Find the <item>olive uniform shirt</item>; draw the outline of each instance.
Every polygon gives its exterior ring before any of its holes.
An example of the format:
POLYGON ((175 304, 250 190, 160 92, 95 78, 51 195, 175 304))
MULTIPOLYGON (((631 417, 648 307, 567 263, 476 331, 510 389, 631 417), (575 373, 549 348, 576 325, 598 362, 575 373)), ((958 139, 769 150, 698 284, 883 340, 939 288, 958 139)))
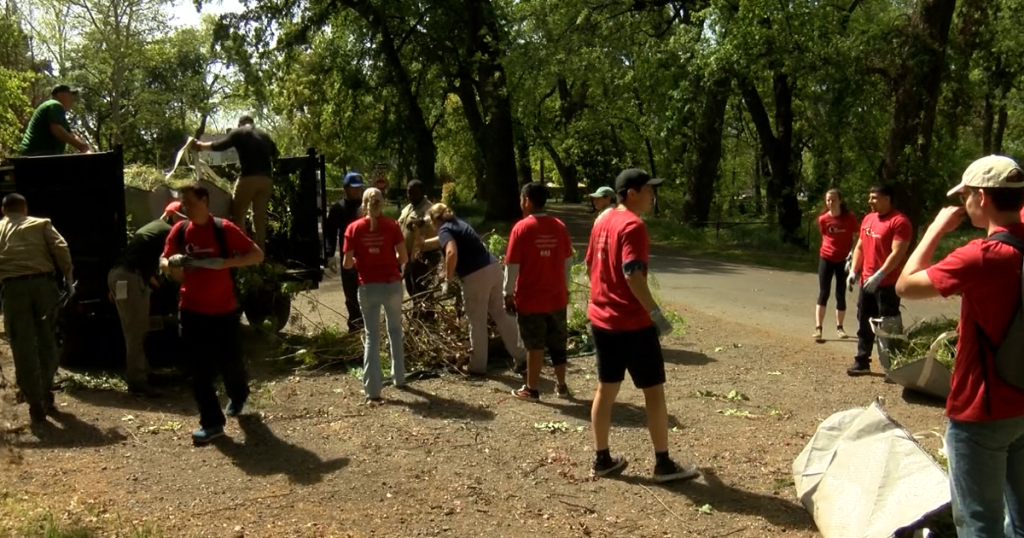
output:
MULTIPOLYGON (((425 197, 420 203, 415 206, 410 203, 403 210, 398 220, 405 238, 407 251, 410 255, 413 251, 414 231, 409 227, 410 223, 418 222, 423 222, 432 203, 425 197)), ((436 233, 428 223, 420 227, 422 238, 426 240, 436 237, 436 233)))
POLYGON ((15 214, 11 214, 0 220, 0 283, 9 278, 39 274, 51 274, 55 272, 54 259, 66 279, 72 279, 73 267, 71 253, 65 240, 53 226, 49 219, 45 219, 15 214))

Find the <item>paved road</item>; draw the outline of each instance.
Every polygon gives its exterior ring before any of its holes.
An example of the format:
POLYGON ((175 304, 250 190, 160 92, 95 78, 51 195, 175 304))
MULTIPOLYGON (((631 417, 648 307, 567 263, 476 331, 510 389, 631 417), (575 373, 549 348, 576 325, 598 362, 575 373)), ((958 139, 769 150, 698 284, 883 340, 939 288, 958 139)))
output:
MULTIPOLYGON (((810 339, 814 324, 813 316, 818 287, 816 275, 723 262, 687 256, 682 248, 653 245, 651 251, 651 267, 659 283, 663 302, 684 304, 693 308, 787 336, 810 339)), ((555 206, 549 212, 565 221, 577 247, 585 249, 593 216, 580 206, 555 206)), ((904 323, 925 317, 958 315, 959 299, 937 299, 904 304, 904 323)), ((850 335, 856 333, 856 291, 848 295, 848 320, 843 324, 850 335)), ((826 315, 825 338, 834 338, 834 331, 830 330, 834 322, 834 296, 830 301, 830 312, 826 315)), ((826 345, 849 346, 850 342, 834 341, 826 345)))

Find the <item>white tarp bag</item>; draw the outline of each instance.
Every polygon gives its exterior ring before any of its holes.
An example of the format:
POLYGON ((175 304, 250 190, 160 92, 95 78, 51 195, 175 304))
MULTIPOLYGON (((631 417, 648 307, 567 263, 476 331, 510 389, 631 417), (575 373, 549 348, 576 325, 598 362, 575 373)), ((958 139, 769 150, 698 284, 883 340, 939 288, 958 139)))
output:
POLYGON ((917 443, 912 435, 889 418, 876 402, 869 406, 836 413, 822 423, 810 441, 792 464, 796 492, 805 508, 809 511, 824 538, 888 538, 921 525, 926 516, 949 509, 951 499, 948 476, 934 459, 917 443))

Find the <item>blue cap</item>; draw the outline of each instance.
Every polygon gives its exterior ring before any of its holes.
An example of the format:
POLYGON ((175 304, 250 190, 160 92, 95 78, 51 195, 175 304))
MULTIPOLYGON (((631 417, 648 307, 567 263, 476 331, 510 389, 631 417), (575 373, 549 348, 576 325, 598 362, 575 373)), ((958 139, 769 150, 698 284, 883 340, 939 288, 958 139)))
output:
POLYGON ((343 185, 346 187, 353 187, 360 188, 365 186, 363 177, 357 172, 349 172, 344 176, 343 185))

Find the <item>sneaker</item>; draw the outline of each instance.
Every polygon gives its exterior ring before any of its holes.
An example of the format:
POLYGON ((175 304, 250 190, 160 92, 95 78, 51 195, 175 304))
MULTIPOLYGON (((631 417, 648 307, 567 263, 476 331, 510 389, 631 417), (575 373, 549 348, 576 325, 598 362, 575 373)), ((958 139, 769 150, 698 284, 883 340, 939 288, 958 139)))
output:
POLYGON ((660 483, 665 483, 674 481, 694 479, 700 475, 699 469, 692 465, 682 466, 671 460, 656 463, 653 473, 654 480, 660 483))
POLYGON ((813 339, 818 342, 819 342, 823 341, 822 334, 822 329, 821 327, 817 327, 814 332, 813 335, 813 339))
POLYGON ((192 436, 193 444, 199 446, 207 444, 224 435, 224 431, 223 427, 219 427, 215 428, 200 428, 193 431, 192 436))
POLYGON ((531 389, 524 385, 519 389, 514 390, 510 393, 517 398, 530 401, 539 401, 539 390, 535 389, 531 389))
POLYGON ((627 461, 625 457, 621 455, 613 455, 607 461, 602 461, 595 459, 592 466, 592 476, 599 477, 604 477, 621 470, 627 465, 627 461))
POLYGON ((236 403, 233 400, 229 399, 228 403, 224 411, 225 415, 229 417, 237 417, 242 414, 246 402, 243 400, 236 403))
POLYGON ((568 388, 567 384, 556 384, 555 389, 555 393, 557 397, 562 398, 571 398, 571 393, 568 388))
POLYGON ((849 337, 842 326, 838 326, 836 332, 838 338, 841 339, 848 339, 849 337))
POLYGON ((860 376, 870 374, 870 363, 864 363, 855 360, 851 366, 847 370, 848 375, 853 376, 860 376))

